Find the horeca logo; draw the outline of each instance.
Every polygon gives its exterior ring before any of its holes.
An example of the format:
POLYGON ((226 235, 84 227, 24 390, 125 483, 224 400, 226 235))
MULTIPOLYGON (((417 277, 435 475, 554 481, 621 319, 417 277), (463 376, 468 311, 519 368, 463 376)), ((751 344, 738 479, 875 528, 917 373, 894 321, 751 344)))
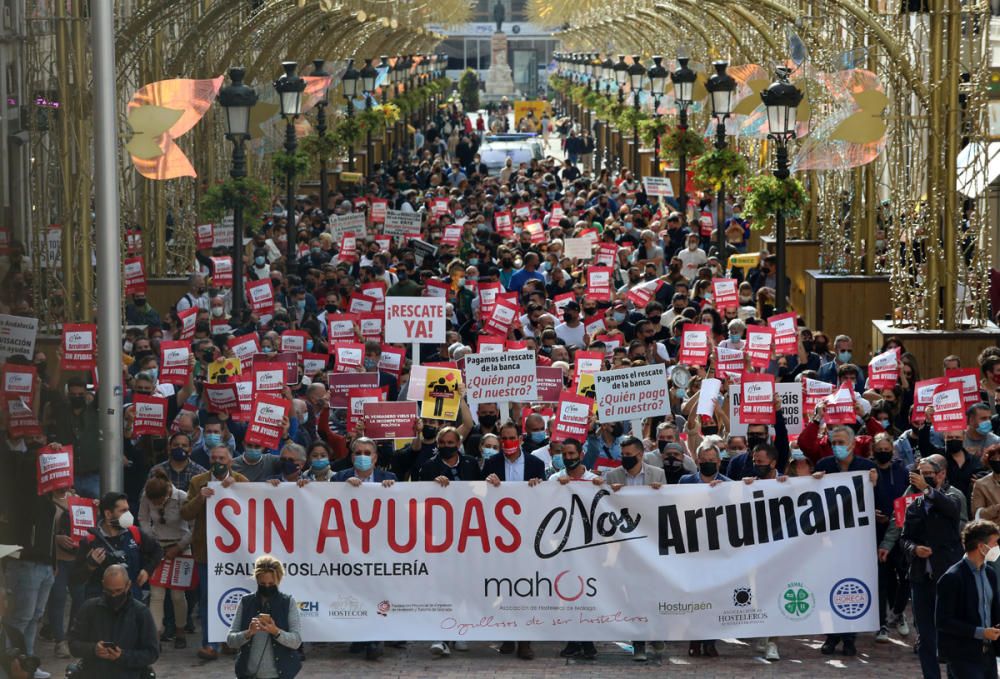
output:
POLYGON ((847 620, 856 620, 864 616, 870 608, 872 598, 870 588, 862 581, 855 578, 845 578, 836 583, 830 591, 830 606, 838 616, 847 620))
POLYGON ((217 612, 221 621, 228 627, 231 626, 236 614, 240 602, 243 596, 250 594, 249 590, 241 587, 237 587, 228 590, 220 597, 217 608, 217 612))

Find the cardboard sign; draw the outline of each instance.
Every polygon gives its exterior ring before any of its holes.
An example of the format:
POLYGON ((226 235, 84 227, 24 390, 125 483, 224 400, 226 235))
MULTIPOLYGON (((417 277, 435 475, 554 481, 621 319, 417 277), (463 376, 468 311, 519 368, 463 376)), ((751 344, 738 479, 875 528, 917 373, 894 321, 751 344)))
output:
POLYGON ((536 367, 536 384, 537 396, 536 401, 541 402, 554 403, 559 400, 564 389, 563 372, 561 368, 541 367, 536 367))
POLYGON ((495 335, 506 336, 509 331, 513 326, 518 316, 519 310, 516 304, 507 300, 502 298, 498 298, 493 306, 491 315, 484 324, 483 328, 485 331, 495 335))
POLYGON ((461 383, 461 374, 459 370, 440 368, 427 368, 421 413, 421 417, 425 419, 436 419, 453 421, 457 419, 461 399, 458 394, 458 388, 461 383))
POLYGON ((727 278, 716 278, 712 280, 713 296, 714 305, 717 310, 721 312, 729 308, 739 308, 738 291, 738 283, 735 279, 727 278))
POLYGON ((804 417, 811 417, 815 410, 817 405, 832 394, 835 386, 827 382, 817 380, 810 378, 803 378, 802 382, 803 386, 803 409, 804 417))
POLYGON ((594 400, 564 391, 558 402, 552 429, 552 440, 561 441, 571 438, 585 444, 589 431, 589 420, 594 404, 594 400))
POLYGON ((513 224, 511 212, 507 211, 494 213, 494 225, 497 233, 503 237, 508 238, 513 236, 513 224))
POLYGON ((607 329, 603 310, 599 310, 591 316, 584 319, 584 332, 591 337, 596 339, 596 336, 606 331, 607 329))
POLYGON ((232 248, 234 245, 235 234, 234 233, 234 219, 233 215, 226 215, 223 219, 222 223, 214 225, 212 248, 232 248))
POLYGON ((359 319, 358 314, 332 314, 328 313, 326 316, 327 326, 327 339, 331 341, 351 341, 357 338, 357 331, 356 324, 359 319))
POLYGON ((902 528, 905 521, 905 514, 908 507, 918 498, 923 495, 920 493, 913 493, 896 498, 893 502, 893 513, 896 526, 902 528))
POLYGON ((487 283, 479 285, 478 291, 479 297, 479 309, 480 319, 488 319, 492 313, 493 308, 502 289, 499 282, 487 283))
POLYGON ((367 340, 371 339, 378 340, 384 335, 384 308, 382 311, 367 313, 359 315, 359 322, 362 340, 367 340))
POLYGON ((370 208, 371 220, 373 224, 379 224, 384 223, 388 206, 388 200, 379 198, 370 198, 370 208))
POLYGON ((366 214, 363 212, 353 212, 340 215, 331 215, 328 219, 328 232, 332 235, 334 242, 340 242, 346 234, 350 234, 356 238, 363 238, 367 237, 366 221, 366 214))
POLYGON ((562 205, 556 204, 552 204, 551 210, 548 222, 550 228, 559 226, 560 222, 565 215, 562 205))
POLYGON ((254 333, 249 334, 236 337, 231 337, 227 340, 227 344, 241 364, 248 363, 251 361, 254 355, 260 353, 261 349, 257 335, 254 333))
POLYGON ((95 324, 80 324, 68 323, 63 325, 62 342, 62 348, 63 356, 61 362, 61 368, 65 370, 93 370, 96 366, 96 345, 97 329, 95 324))
POLYGON ((253 388, 255 396, 259 394, 274 393, 281 393, 285 385, 285 363, 278 361, 262 361, 254 360, 252 367, 253 384, 253 388))
POLYGON ((190 556, 179 556, 172 559, 163 559, 154 571, 149 580, 151 585, 171 590, 187 591, 195 589, 198 585, 197 571, 195 565, 194 558, 190 556))
POLYGON ((619 247, 616 243, 610 243, 602 242, 597 245, 596 252, 593 258, 594 264, 608 266, 614 266, 616 260, 619 247))
POLYGON ((711 330, 710 326, 690 323, 685 323, 682 328, 681 343, 678 359, 679 364, 691 366, 707 366, 711 350, 710 334, 711 330))
POLYGON ((934 408, 933 417, 933 427, 939 432, 965 431, 967 423, 962 395, 962 385, 956 382, 950 382, 938 386, 934 393, 932 403, 934 408))
MULTIPOLYGON (((354 432, 358 424, 365 421, 364 414, 364 405, 367 403, 372 403, 386 400, 386 389, 382 388, 363 388, 349 390, 345 426, 347 432, 354 432)), ((365 422, 367 436, 367 422, 365 422)))
POLYGON ((850 385, 844 385, 837 390, 826 399, 826 406, 824 416, 824 421, 828 426, 833 426, 843 424, 852 424, 856 421, 857 417, 855 410, 855 397, 854 392, 850 385))
POLYGON ((587 289, 587 297, 597 301, 611 301, 613 296, 612 275, 612 269, 607 266, 592 266, 588 268, 586 275, 587 289))
POLYGON ((390 373, 397 376, 401 376, 405 363, 405 349, 393 347, 383 344, 381 348, 381 352, 378 366, 378 370, 390 373))
MULTIPOLYGON (((360 373, 336 373, 332 372, 327 375, 327 381, 329 389, 330 408, 347 408, 349 390, 356 388, 378 388, 378 374, 374 372, 360 373)), ((416 399, 420 398, 419 394, 416 399)))
POLYGON ((365 435, 370 438, 378 440, 393 439, 412 439, 416 437, 415 425, 417 417, 417 408, 415 402, 387 402, 376 401, 363 403, 363 415, 365 423, 365 435))
POLYGON ((513 401, 518 402, 528 402, 537 400, 536 362, 534 351, 530 350, 508 352, 471 354, 465 357, 465 382, 467 389, 466 397, 469 403, 493 402, 500 403, 513 401))
POLYGON ((8 416, 8 432, 10 440, 30 436, 41 436, 43 432, 34 411, 26 399, 19 397, 6 398, 6 408, 8 416))
POLYGON ((575 366, 574 381, 579 381, 581 375, 586 374, 593 374, 599 372, 603 368, 605 356, 603 352, 599 351, 588 351, 580 350, 575 353, 575 366))
POLYGON ((602 423, 626 421, 669 415, 670 409, 669 388, 665 365, 661 363, 601 372, 594 374, 598 420, 602 423))
POLYGON ((33 365, 22 365, 7 363, 3 366, 2 379, 3 398, 8 399, 21 398, 30 407, 34 401, 34 395, 37 382, 37 368, 33 365))
POLYGON ((446 299, 451 289, 450 284, 440 280, 431 278, 426 281, 426 293, 428 297, 446 299))
POLYGON ((375 298, 358 292, 351 294, 348 309, 349 313, 355 314, 368 313, 372 312, 379 301, 375 298))
POLYGON ((563 256, 572 259, 577 259, 590 260, 592 256, 592 244, 589 239, 581 238, 566 238, 564 241, 563 256))
POLYGON ((533 244, 538 244, 546 242, 546 237, 542 223, 537 220, 532 220, 525 223, 524 230, 530 234, 530 242, 533 244))
POLYGON ((38 325, 38 318, 21 317, 5 314, 0 314, 0 361, 6 361, 10 356, 17 355, 25 356, 29 360, 33 358, 38 325))
POLYGON ((308 332, 297 330, 286 330, 280 337, 280 351, 301 354, 307 351, 308 345, 312 341, 308 332))
POLYGON ((724 379, 732 375, 737 375, 743 373, 745 369, 745 356, 744 351, 717 346, 716 349, 716 357, 715 372, 718 377, 724 379))
POLYGON ((134 412, 133 437, 138 437, 143 435, 162 436, 166 434, 167 428, 167 418, 168 404, 166 398, 158 396, 149 396, 142 394, 133 394, 133 404, 134 412))
POLYGON ((525 220, 529 219, 531 212, 531 207, 529 203, 522 202, 514 205, 513 208, 513 212, 514 216, 525 220))
POLYGON ((251 281, 246 284, 246 293, 250 307, 252 312, 258 315, 265 315, 272 314, 274 310, 274 296, 271 280, 269 278, 256 281, 251 281))
POLYGON ((954 368, 952 369, 947 369, 945 375, 948 380, 952 382, 960 382, 962 385, 962 401, 965 408, 980 402, 979 386, 978 379, 979 375, 977 369, 973 368, 954 368))
POLYGON ((459 245, 462 237, 463 227, 461 226, 446 226, 440 240, 440 244, 454 247, 459 245))
POLYGON ((390 343, 425 343, 442 344, 445 340, 446 321, 445 308, 446 301, 441 298, 407 297, 391 297, 386 300, 385 309, 385 329, 386 341, 390 343))
POLYGON ((505 350, 506 344, 506 339, 502 336, 479 336, 477 339, 477 352, 481 354, 490 353, 501 353, 505 350))
POLYGON ((238 413, 240 410, 240 406, 237 388, 235 383, 219 383, 215 384, 205 384, 203 388, 203 392, 206 398, 206 411, 216 413, 225 413, 231 415, 238 413))
POLYGON ((774 349, 777 354, 782 355, 795 355, 798 351, 797 322, 797 315, 794 311, 788 313, 771 316, 768 320, 768 326, 774 330, 774 349))
POLYGON ((201 224, 196 226, 196 246, 198 250, 204 250, 213 248, 214 234, 214 225, 209 223, 210 224, 201 224))
POLYGON ((198 307, 193 306, 185 310, 177 312, 178 319, 180 324, 179 331, 179 339, 189 341, 193 338, 199 309, 198 307))
POLYGON ((252 374, 248 370, 246 375, 242 375, 234 379, 232 383, 235 387, 239 404, 239 409, 238 413, 231 413, 231 417, 235 420, 241 422, 249 422, 251 415, 251 408, 253 397, 253 390, 254 382, 252 374))
POLYGON ((660 278, 655 280, 641 283, 634 286, 628 291, 626 297, 637 308, 643 308, 651 302, 657 292, 664 283, 660 278))
POLYGON ((363 367, 365 352, 365 344, 357 342, 341 342, 334 346, 334 370, 337 372, 349 372, 358 370, 363 367))
POLYGON ((421 233, 422 218, 420 213, 416 212, 406 212, 387 208, 383 225, 383 234, 389 236, 396 236, 405 239, 419 237, 421 233))
POLYGON ((346 232, 341 237, 339 243, 338 262, 353 263, 358 262, 358 257, 357 238, 353 232, 346 232))
POLYGON ((304 352, 302 355, 303 374, 313 377, 318 373, 324 373, 327 366, 329 355, 320 353, 304 352))
POLYGON ((71 495, 66 497, 70 526, 70 535, 75 545, 79 546, 79 541, 88 537, 89 533, 88 529, 95 528, 97 524, 97 504, 98 500, 71 495))
MULTIPOLYGON (((221 357, 209 363, 207 367, 207 383, 214 384, 228 383, 235 377, 241 374, 242 370, 242 363, 240 359, 233 357, 229 358, 221 357)), ((245 360, 248 364, 252 363, 252 356, 245 360)))
POLYGON ((431 199, 431 212, 432 216, 437 217, 451 213, 449 205, 449 199, 446 197, 436 197, 431 199))
POLYGON ((912 422, 917 426, 921 426, 924 422, 926 418, 926 408, 933 404, 933 397, 938 387, 949 382, 948 377, 940 377, 931 379, 919 381, 914 385, 914 407, 912 415, 912 422))
POLYGON ((191 369, 190 360, 191 354, 190 343, 183 341, 162 341, 160 346, 161 350, 160 356, 159 381, 164 383, 183 386, 189 381, 191 369))
POLYGON ((285 399, 262 393, 255 396, 252 406, 252 413, 249 426, 245 435, 245 443, 260 445, 266 449, 274 450, 278 448, 283 432, 283 420, 289 417, 291 409, 291 403, 285 399))
POLYGON ((771 425, 775 424, 775 408, 774 404, 775 384, 774 376, 769 374, 748 374, 743 376, 740 388, 741 393, 740 414, 741 421, 747 424, 764 424, 771 425))
POLYGON ((125 294, 129 295, 142 292, 146 292, 146 280, 143 261, 141 257, 132 257, 124 260, 125 294))
POLYGON ((701 211, 698 222, 699 224, 699 232, 701 237, 705 238, 709 238, 713 235, 714 229, 714 218, 711 212, 707 211, 701 211))
POLYGON ((221 288, 229 288, 233 286, 233 262, 232 258, 228 256, 222 257, 211 257, 212 267, 212 281, 215 286, 221 288))
POLYGON ((654 196, 662 198, 667 197, 673 197, 674 195, 671 178, 667 177, 643 176, 643 183, 646 195, 651 197, 654 196))
MULTIPOLYGON (((890 389, 895 386, 899 378, 899 369, 898 364, 899 350, 896 348, 883 353, 879 354, 872 358, 869 364, 869 386, 873 389, 890 389)), ((978 399, 978 389, 977 391, 977 401, 978 399)))
POLYGON ((775 330, 770 327, 747 325, 745 350, 750 358, 751 367, 761 369, 767 368, 774 353, 773 348, 775 330))

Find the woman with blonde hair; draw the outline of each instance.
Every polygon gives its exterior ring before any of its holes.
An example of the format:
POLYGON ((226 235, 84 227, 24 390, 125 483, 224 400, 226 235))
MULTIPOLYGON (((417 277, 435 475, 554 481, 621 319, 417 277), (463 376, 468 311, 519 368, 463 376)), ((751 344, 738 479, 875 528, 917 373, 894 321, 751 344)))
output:
POLYGON ((301 644, 299 607, 293 597, 278 590, 285 569, 279 560, 269 555, 262 555, 256 559, 254 569, 257 591, 246 595, 241 599, 227 638, 227 646, 238 651, 235 670, 238 679, 289 679, 296 676, 301 668, 301 659, 298 650, 301 644))

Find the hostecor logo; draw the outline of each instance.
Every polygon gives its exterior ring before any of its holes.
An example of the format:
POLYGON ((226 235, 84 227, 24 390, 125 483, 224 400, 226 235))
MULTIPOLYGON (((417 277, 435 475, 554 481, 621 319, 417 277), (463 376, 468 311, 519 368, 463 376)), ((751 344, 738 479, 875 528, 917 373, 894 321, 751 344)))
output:
POLYGON ((237 587, 227 590, 220 598, 217 607, 217 612, 220 619, 227 627, 231 626, 236 614, 240 602, 244 596, 250 594, 250 591, 241 587, 237 587))
POLYGON ((847 620, 856 620, 864 616, 870 608, 872 598, 870 588, 862 581, 855 578, 845 578, 836 583, 830 591, 830 606, 838 616, 847 620))

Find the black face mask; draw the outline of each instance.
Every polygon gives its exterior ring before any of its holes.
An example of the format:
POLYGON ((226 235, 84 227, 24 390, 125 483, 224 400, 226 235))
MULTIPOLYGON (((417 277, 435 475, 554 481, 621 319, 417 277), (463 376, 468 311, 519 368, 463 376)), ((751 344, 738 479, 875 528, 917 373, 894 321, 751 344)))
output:
POLYGON ((638 457, 630 456, 622 456, 621 459, 622 466, 627 470, 633 469, 640 461, 638 457))
POLYGON ((424 440, 430 440, 436 438, 438 432, 438 428, 434 426, 428 425, 424 425, 422 428, 422 436, 424 440))
POLYGON ((962 451, 964 446, 964 442, 960 440, 949 440, 945 442, 946 451, 950 455, 954 455, 962 451))
POLYGON ((700 473, 704 476, 709 477, 715 476, 718 470, 718 464, 714 462, 703 462, 699 464, 699 469, 700 473))
POLYGON ((130 596, 129 589, 123 592, 115 595, 105 592, 103 594, 103 598, 107 605, 115 611, 121 610, 128 600, 130 596))
POLYGON ((1000 474, 1000 460, 990 460, 989 465, 994 473, 1000 474))
POLYGON ((497 415, 481 415, 479 417, 480 425, 483 427, 490 428, 494 427, 498 419, 497 415))
POLYGON ((458 448, 453 446, 438 446, 438 452, 441 457, 445 459, 449 459, 455 456, 458 452, 458 448))
POLYGON ((564 465, 567 471, 571 471, 579 467, 582 462, 582 460, 578 458, 570 460, 564 458, 564 465))
POLYGON ((332 304, 328 304, 324 307, 327 313, 336 313, 337 311, 337 306, 332 304))
POLYGON ((276 594, 278 589, 277 585, 258 585, 257 595, 261 598, 269 598, 276 594))
POLYGON ((875 451, 873 454, 875 460, 880 464, 885 464, 891 461, 893 457, 893 451, 875 451))
POLYGON ((923 478, 924 480, 930 488, 937 488, 937 482, 935 476, 929 475, 924 475, 923 478))
POLYGON ((657 446, 660 452, 662 453, 667 445, 669 444, 669 442, 665 440, 660 440, 662 441, 657 441, 657 446))
POLYGON ((768 465, 754 465, 754 470, 755 476, 759 479, 763 479, 767 478, 770 474, 772 468, 768 465))
POLYGON ((675 457, 664 458, 663 462, 665 471, 668 473, 675 471, 683 471, 683 462, 675 457))
POLYGON ((708 436, 716 435, 718 432, 718 427, 714 425, 709 426, 702 426, 702 431, 703 435, 708 436))
POLYGON ((759 435, 748 435, 746 438, 748 447, 751 451, 757 447, 755 446, 766 444, 768 440, 767 436, 763 436, 758 434, 759 435))
POLYGON ((70 395, 68 398, 70 406, 74 409, 78 409, 83 408, 86 404, 86 396, 80 396, 70 395))
POLYGON ((611 433, 613 437, 619 437, 623 435, 624 429, 622 423, 614 423, 611 428, 611 433))

